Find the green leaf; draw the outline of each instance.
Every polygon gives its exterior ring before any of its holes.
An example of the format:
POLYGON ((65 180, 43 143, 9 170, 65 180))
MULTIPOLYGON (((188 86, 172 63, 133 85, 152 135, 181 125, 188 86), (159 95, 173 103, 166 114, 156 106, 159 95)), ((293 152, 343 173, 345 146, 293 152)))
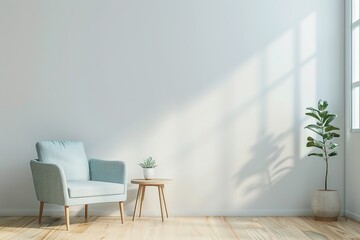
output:
POLYGON ((328 111, 321 111, 319 115, 320 117, 324 119, 328 114, 328 111))
POLYGON ((316 114, 312 112, 309 112, 304 114, 312 117, 320 121, 321 121, 320 117, 316 114))
POLYGON ((324 143, 320 141, 315 140, 313 141, 316 146, 321 147, 325 146, 325 144, 324 143))
POLYGON ((324 134, 324 135, 323 137, 325 141, 328 141, 334 138, 334 137, 338 137, 336 138, 340 137, 340 135, 336 133, 332 132, 324 134))
POLYGON ((325 142, 330 140, 334 138, 332 137, 334 137, 332 133, 327 133, 323 135, 323 138, 325 142))
POLYGON ((307 126, 305 128, 310 130, 314 132, 323 137, 323 133, 319 131, 314 129, 307 126))
POLYGON ((328 106, 328 102, 327 101, 323 101, 323 103, 324 111, 328 106))
POLYGON ((318 108, 320 111, 324 110, 323 107, 323 101, 320 99, 318 102, 318 108))
POLYGON ((308 140, 307 145, 307 147, 316 147, 320 149, 324 149, 323 148, 325 145, 323 142, 315 140, 316 139, 310 139, 312 140, 308 140))
POLYGON ((321 112, 322 111, 326 109, 328 105, 327 101, 322 101, 321 98, 318 102, 318 108, 321 112))
POLYGON ((312 156, 323 157, 323 154, 321 153, 311 153, 309 154, 308 155, 308 156, 312 156))
POLYGON ((308 110, 313 111, 319 113, 321 112, 319 110, 312 107, 307 107, 309 108, 305 108, 308 110))
POLYGON ((326 109, 329 105, 326 100, 325 102, 324 100, 324 108, 326 109))
POLYGON ((325 116, 323 120, 324 124, 324 126, 327 126, 338 116, 334 114, 329 114, 325 116))
POLYGON ((318 145, 313 142, 308 142, 306 145, 306 147, 314 147, 318 148, 322 150, 323 148, 322 147, 318 145))
POLYGON ((327 132, 335 130, 341 130, 339 128, 331 125, 327 125, 329 126, 325 127, 325 132, 327 132))
POLYGON ((320 135, 321 136, 323 136, 324 132, 323 131, 323 127, 322 127, 312 124, 309 125, 304 128, 311 130, 316 133, 320 135))
POLYGON ((313 138, 309 136, 307 139, 307 141, 314 141, 314 138, 313 138))
POLYGON ((330 149, 334 149, 339 145, 335 143, 334 143, 330 143, 329 148, 330 149))
POLYGON ((338 138, 339 136, 340 138, 340 135, 336 133, 333 133, 333 136, 338 138))
POLYGON ((337 152, 331 152, 329 155, 329 157, 336 156, 337 154, 337 152))
POLYGON ((306 126, 308 127, 306 128, 311 128, 319 130, 321 130, 322 132, 323 128, 323 127, 317 125, 311 124, 310 124, 306 126))

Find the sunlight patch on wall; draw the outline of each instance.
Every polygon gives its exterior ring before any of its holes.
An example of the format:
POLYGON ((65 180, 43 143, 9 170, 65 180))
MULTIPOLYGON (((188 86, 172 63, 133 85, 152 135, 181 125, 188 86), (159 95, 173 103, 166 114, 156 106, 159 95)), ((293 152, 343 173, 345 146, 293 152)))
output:
MULTIPOLYGON (((301 122, 300 129, 304 129, 304 127, 312 122, 312 120, 305 116, 306 108, 311 106, 315 107, 317 103, 317 83, 316 58, 314 57, 301 66, 300 73, 300 82, 299 91, 301 96, 303 96, 300 103, 301 109, 301 113, 300 119, 305 119, 301 122)), ((307 141, 306 140, 307 136, 309 136, 310 132, 305 130, 300 132, 300 147, 299 145, 300 153, 300 157, 304 157, 309 153, 309 149, 305 147, 307 141)))
MULTIPOLYGON (((300 110, 299 114, 300 114, 299 118, 304 120, 301 121, 300 129, 302 129, 312 121, 309 118, 305 117, 306 108, 311 106, 314 107, 317 103, 317 67, 316 50, 317 41, 316 37, 317 29, 317 16, 315 12, 314 12, 303 19, 300 23, 300 30, 299 34, 300 44, 299 52, 300 56, 299 68, 299 87, 298 85, 299 96, 303 96, 299 101, 300 110)), ((301 158, 307 156, 309 149, 305 147, 306 143, 306 139, 310 132, 304 131, 300 131, 300 145, 299 147, 300 151, 299 153, 301 158)))
MULTIPOLYGON (((303 107, 316 97, 316 15, 311 14, 296 26, 288 30, 265 46, 263 50, 254 54, 205 92, 201 93, 186 104, 176 106, 158 118, 151 128, 139 131, 130 136, 129 141, 118 150, 117 155, 124 156, 128 159, 142 159, 144 154, 152 156, 158 160, 157 177, 175 178, 174 186, 170 188, 169 201, 174 202, 178 199, 183 199, 176 205, 199 207, 214 211, 220 207, 224 209, 243 208, 252 204, 256 201, 263 201, 262 196, 272 193, 272 199, 276 199, 278 189, 277 185, 286 185, 283 180, 294 169, 298 157, 296 148, 300 148, 301 157, 304 153, 303 140, 297 140, 304 132, 299 130, 299 119, 303 119, 303 107), (189 193, 193 194, 191 198, 185 198, 189 193), (224 197, 213 198, 214 194, 224 197), (309 35, 309 39, 303 36, 309 35)), ((141 177, 141 169, 131 167, 129 171, 129 178, 141 177)), ((281 201, 276 202, 281 205, 281 201)))
POLYGON ((264 67, 265 73, 265 77, 267 85, 265 86, 269 86, 277 82, 282 78, 283 78, 292 72, 294 68, 294 54, 295 50, 294 43, 294 30, 292 29, 286 32, 273 41, 266 47, 264 52, 265 56, 265 62, 264 67))
POLYGON ((257 136, 254 142, 245 144, 246 148, 251 149, 251 153, 245 156, 242 165, 237 167, 235 175, 236 196, 230 201, 239 207, 243 207, 254 201, 280 181, 289 173, 294 166, 293 152, 294 152, 293 144, 294 104, 294 93, 295 79, 294 75, 295 63, 295 51, 294 30, 292 28, 267 45, 260 59, 262 73, 258 80, 257 99, 255 107, 257 114, 258 123, 253 132, 257 136), (241 195, 241 201, 238 200, 241 195))
POLYGON ((265 50, 265 62, 267 71, 265 77, 266 100, 263 108, 268 110, 264 120, 266 132, 271 138, 268 139, 268 152, 266 159, 268 162, 264 172, 268 177, 267 187, 270 188, 278 182, 293 168, 294 164, 293 155, 294 151, 293 140, 294 134, 292 130, 294 126, 295 104, 294 93, 296 77, 295 76, 295 64, 296 50, 295 29, 290 29, 267 46, 265 50))
POLYGON ((299 46, 300 62, 303 62, 310 58, 314 56, 316 52, 316 48, 317 40, 316 42, 317 26, 316 22, 317 16, 315 12, 306 17, 300 22, 299 35, 299 41, 300 39, 299 46))
MULTIPOLYGON (((194 195, 193 199, 183 200, 183 205, 190 204, 197 206, 201 206, 207 198, 211 198, 214 193, 214 189, 221 189, 223 196, 230 196, 234 189, 229 183, 234 181, 234 174, 252 154, 250 147, 256 144, 257 138, 255 132, 258 124, 259 100, 262 94, 258 92, 261 73, 261 59, 259 55, 254 55, 222 80, 220 85, 218 85, 191 101, 191 104, 180 106, 166 114, 155 123, 152 128, 145 131, 136 133, 127 144, 122 146, 116 154, 120 156, 126 156, 130 159, 139 158, 140 162, 141 156, 137 153, 147 153, 158 160, 159 165, 157 169, 159 177, 170 177, 175 179, 181 179, 181 184, 175 180, 176 192, 171 192, 174 198, 186 195, 191 191, 194 195), (201 188, 201 194, 197 191, 201 188), (202 184, 205 179, 206 184, 202 184)), ((228 201, 227 199, 217 198, 206 205, 214 209, 228 201)), ((135 170, 131 167, 129 176, 141 177, 139 169, 135 170)))

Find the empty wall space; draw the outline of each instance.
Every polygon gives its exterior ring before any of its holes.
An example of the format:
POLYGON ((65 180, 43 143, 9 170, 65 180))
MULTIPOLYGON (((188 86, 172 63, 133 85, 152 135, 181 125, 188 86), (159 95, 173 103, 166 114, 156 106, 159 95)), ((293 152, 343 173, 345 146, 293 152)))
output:
MULTIPOLYGON (((339 115, 335 123, 341 130, 340 146, 345 146, 344 31, 344 2, 336 0, 223 0, 184 0, 180 1, 158 0, 107 0, 52 1, 36 0, 1 0, 0 6, 0 215, 37 215, 38 207, 31 176, 29 161, 36 158, 35 143, 40 140, 80 140, 84 142, 88 157, 126 161, 129 179, 142 177, 142 170, 137 164, 148 156, 154 157, 158 162, 157 177, 174 178, 174 183, 166 187, 165 191, 170 215, 182 216, 197 215, 310 215, 310 200, 312 192, 323 187, 324 161, 307 157, 306 137, 311 133, 303 129, 310 121, 305 116, 305 108, 316 104, 319 98, 329 101, 330 110, 339 115)), ((331 160, 329 186, 338 190, 344 202, 344 147, 340 147, 338 158, 331 160)), ((143 213, 150 215, 159 214, 156 188, 147 190, 143 213)), ((89 210, 98 215, 118 215, 118 204, 93 204, 89 210)), ((126 213, 132 214, 137 188, 129 183, 128 201, 124 204, 126 213)), ((44 214, 63 215, 62 207, 47 205, 44 214)), ((73 215, 81 210, 81 206, 73 208, 73 215)))

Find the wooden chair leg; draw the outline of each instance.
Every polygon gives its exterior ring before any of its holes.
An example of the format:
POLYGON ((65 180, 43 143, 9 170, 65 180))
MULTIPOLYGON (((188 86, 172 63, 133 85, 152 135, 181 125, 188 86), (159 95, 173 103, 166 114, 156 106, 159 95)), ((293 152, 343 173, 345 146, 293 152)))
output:
POLYGON ((139 217, 141 217, 142 211, 143 201, 144 199, 146 186, 143 186, 142 188, 141 195, 140 208, 139 217))
POLYGON ((87 222, 88 218, 88 204, 85 204, 85 219, 87 222))
POLYGON ((42 201, 40 202, 39 215, 39 224, 41 224, 42 220, 43 210, 44 206, 44 202, 42 201))
POLYGON ((65 206, 65 216, 66 226, 66 230, 69 230, 69 206, 65 206))
POLYGON ((119 206, 120 210, 121 219, 122 225, 124 222, 124 211, 123 202, 119 202, 119 206))

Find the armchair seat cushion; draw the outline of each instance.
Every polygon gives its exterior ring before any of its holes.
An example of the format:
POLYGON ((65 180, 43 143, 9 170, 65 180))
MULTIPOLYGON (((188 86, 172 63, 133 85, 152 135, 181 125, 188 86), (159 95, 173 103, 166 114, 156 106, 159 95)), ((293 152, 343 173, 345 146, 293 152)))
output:
POLYGON ((67 183, 68 193, 70 198, 74 198, 89 197, 98 196, 113 195, 124 194, 125 187, 124 184, 114 183, 105 182, 93 181, 68 181, 67 183))

